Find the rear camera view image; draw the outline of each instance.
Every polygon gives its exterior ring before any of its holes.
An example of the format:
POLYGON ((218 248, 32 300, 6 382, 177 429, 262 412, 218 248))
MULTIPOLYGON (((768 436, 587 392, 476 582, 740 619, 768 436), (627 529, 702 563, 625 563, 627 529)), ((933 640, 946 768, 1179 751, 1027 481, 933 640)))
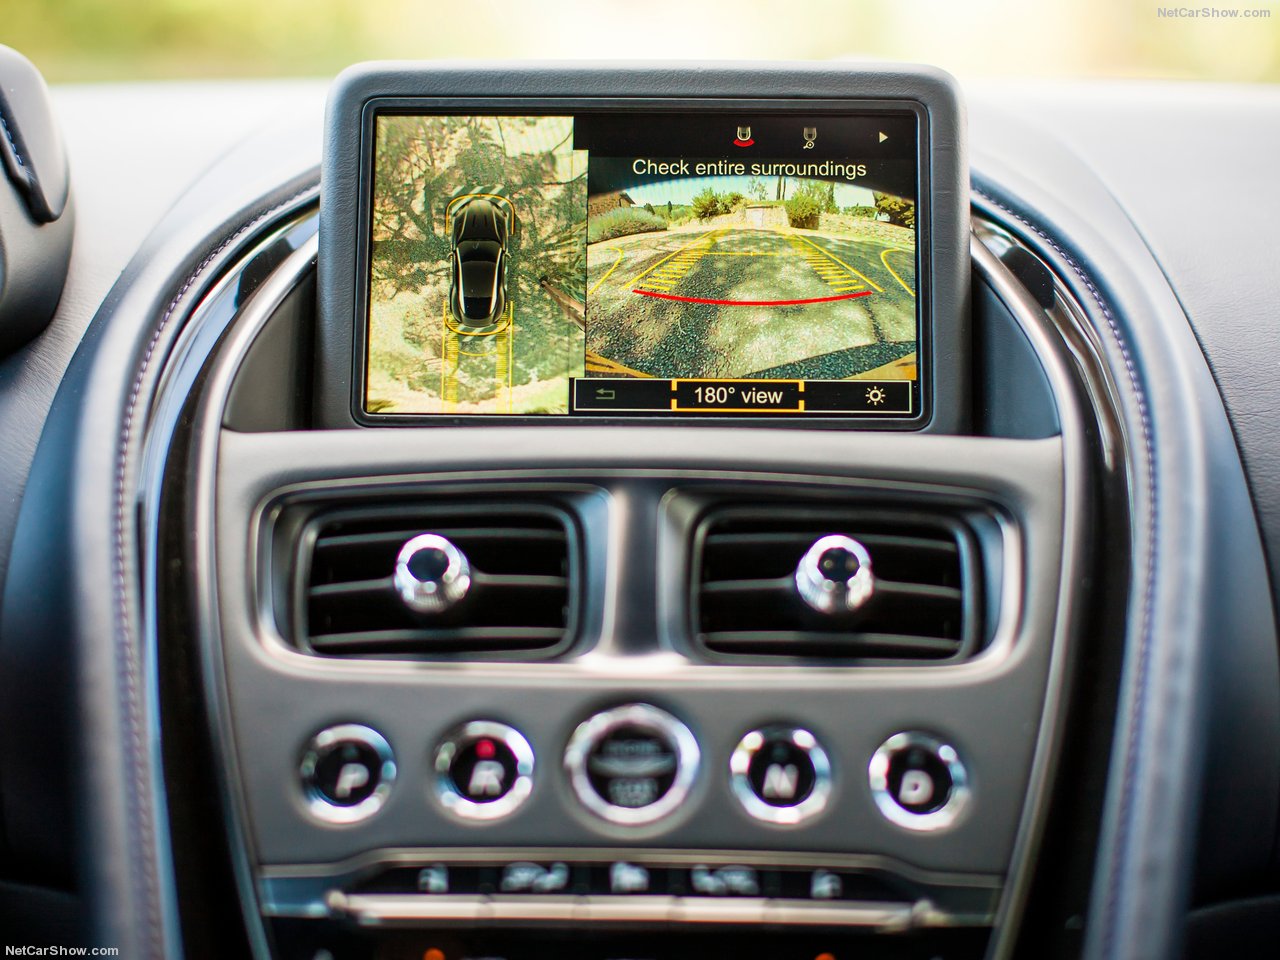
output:
POLYGON ((364 410, 367 415, 802 415, 912 417, 919 411, 915 117, 897 114, 811 118, 780 115, 731 119, 602 113, 577 116, 378 116, 374 132, 364 410))
POLYGON ((583 375, 586 217, 586 153, 572 149, 573 120, 567 117, 399 117, 379 117, 376 127, 365 409, 368 414, 562 414, 568 412, 570 378, 583 375))
POLYGON ((915 205, 911 199, 873 191, 852 182, 781 176, 760 177, 635 178, 632 186, 590 196, 587 375, 656 377, 828 380, 855 378, 908 380, 916 378, 915 205))

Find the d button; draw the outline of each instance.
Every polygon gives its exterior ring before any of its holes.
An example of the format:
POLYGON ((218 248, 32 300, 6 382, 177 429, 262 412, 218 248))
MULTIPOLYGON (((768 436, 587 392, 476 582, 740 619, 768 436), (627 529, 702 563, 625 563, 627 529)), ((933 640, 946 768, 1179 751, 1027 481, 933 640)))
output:
POLYGON ((891 737, 873 755, 868 771, 872 794, 881 813, 893 823, 916 831, 934 831, 951 825, 966 805, 970 794, 967 771, 954 747, 930 735, 917 732, 904 732, 891 737))

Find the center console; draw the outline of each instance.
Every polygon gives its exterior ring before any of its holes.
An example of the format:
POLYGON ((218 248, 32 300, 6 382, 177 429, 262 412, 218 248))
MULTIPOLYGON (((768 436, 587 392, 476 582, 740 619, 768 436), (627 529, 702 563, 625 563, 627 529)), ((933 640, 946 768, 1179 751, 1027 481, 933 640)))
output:
POLYGON ((976 956, 1011 949, 991 932, 1015 926, 1046 809, 1071 623, 1064 593, 1076 580, 1086 512, 1084 442, 1070 374, 1037 303, 991 251, 971 245, 961 109, 950 81, 932 71, 829 66, 705 71, 389 66, 346 73, 331 96, 319 228, 305 215, 264 243, 282 248, 271 276, 235 311, 192 416, 197 484, 190 511, 202 668, 240 896, 261 956, 336 958, 813 956, 976 956), (290 351, 315 330, 316 364, 306 371, 290 351))

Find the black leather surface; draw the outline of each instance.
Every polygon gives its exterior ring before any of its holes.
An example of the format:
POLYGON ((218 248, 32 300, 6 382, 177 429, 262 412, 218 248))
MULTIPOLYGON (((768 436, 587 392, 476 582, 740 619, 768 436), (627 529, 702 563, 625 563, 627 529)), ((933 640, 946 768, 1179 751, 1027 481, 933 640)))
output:
MULTIPOLYGON (((1280 126, 1280 92, 1277 88, 1180 84, 1045 84, 978 97, 978 103, 998 109, 989 126, 1012 116, 1074 156, 1115 198, 1157 261, 1191 324, 1221 393, 1243 462, 1268 558, 1273 606, 1280 602, 1280 353, 1276 318, 1280 292, 1280 272, 1275 269, 1275 214, 1280 208, 1280 184, 1269 156, 1267 132, 1280 126)), ((1238 660, 1242 646, 1225 623, 1218 626, 1212 652, 1216 682, 1206 794, 1208 798, 1196 900, 1209 901, 1275 881, 1276 858, 1269 846, 1280 834, 1241 830, 1234 814, 1248 808, 1251 824, 1280 806, 1272 752, 1257 752, 1259 735, 1271 741, 1267 702, 1274 698, 1275 678, 1238 660)), ((1237 527, 1218 531, 1225 541, 1251 533, 1249 517, 1242 516, 1237 527)), ((1229 597, 1239 587, 1226 582, 1229 597)))
POLYGON ((46 327, 54 312, 64 284, 72 243, 74 223, 66 156, 56 118, 51 111, 47 87, 41 74, 29 60, 10 48, 0 44, 0 357, 31 339, 46 327))
MULTIPOLYGON (((6 655, 0 669, 5 686, 0 727, 12 721, 30 726, 43 711, 56 710, 73 722, 70 750, 30 750, 28 741, 0 738, 7 824, 11 842, 49 798, 50 776, 66 776, 75 823, 51 822, 43 835, 65 843, 73 838, 78 886, 88 894, 92 942, 119 947, 122 957, 155 958, 177 955, 177 928, 172 915, 171 887, 165 879, 164 810, 155 749, 156 719, 146 690, 153 657, 142 646, 133 573, 139 550, 132 538, 133 469, 156 365, 143 362, 161 356, 167 342, 153 332, 162 322, 172 337, 183 310, 212 282, 222 261, 246 238, 244 227, 283 199, 315 185, 315 147, 307 129, 283 124, 227 154, 189 189, 151 234, 108 296, 81 340, 52 405, 19 514, 0 624, 6 655), (64 702, 26 681, 22 659, 37 660, 74 691, 74 699, 64 702)), ((21 836, 24 858, 41 856, 35 837, 21 836)))
POLYGON ((61 133, 52 111, 47 88, 40 73, 30 61, 11 48, 0 45, 0 158, 11 182, 24 198, 31 219, 38 223, 50 223, 62 216, 70 197, 68 166, 61 133))
POLYGON ((1280 271, 1277 267, 1277 215, 1280 211, 1280 178, 1276 172, 1274 144, 1280 125, 1280 87, 1111 84, 1066 87, 1056 85, 998 93, 1000 107, 1045 130, 1081 159, 1117 199, 1160 264, 1189 319, 1209 361, 1236 434, 1265 535, 1274 594, 1280 600, 1280 271))
MULTIPOLYGON (((318 157, 325 86, 324 82, 258 84, 173 84, 53 89, 54 106, 63 127, 77 201, 76 233, 67 282, 52 323, 39 337, 10 356, 0 358, 0 586, 4 582, 10 544, 26 477, 47 412, 65 369, 93 315, 149 231, 200 174, 249 137, 267 137, 278 127, 302 150, 318 157)), ((267 152, 281 150, 277 145, 260 147, 267 152)))
MULTIPOLYGON (((1180 305, 1125 212, 1088 167, 1045 130, 982 103, 971 108, 975 168, 989 199, 1061 273, 1091 317, 1114 373, 1129 449, 1135 566, 1120 706, 1087 940, 1090 957, 1166 957, 1177 953, 1180 921, 1192 887, 1194 862, 1258 875, 1268 868, 1280 763, 1280 668, 1277 664, 1275 630, 1256 522, 1223 405, 1180 305), (1225 846, 1209 859, 1197 848, 1203 798, 1208 838, 1225 846), (1207 783, 1247 781, 1254 790, 1243 796, 1199 789, 1207 783), (1229 734, 1230 728, 1251 730, 1247 741, 1229 734)), ((1211 877, 1209 883, 1229 884, 1229 877, 1211 877)))

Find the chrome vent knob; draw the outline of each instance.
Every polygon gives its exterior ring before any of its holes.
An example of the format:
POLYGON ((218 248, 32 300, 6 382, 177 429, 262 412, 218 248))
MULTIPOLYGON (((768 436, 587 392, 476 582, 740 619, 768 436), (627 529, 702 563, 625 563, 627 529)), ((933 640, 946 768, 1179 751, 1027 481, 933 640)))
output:
POLYGON ((875 587, 870 554, 860 542, 847 535, 826 535, 813 543, 801 559, 795 571, 795 582, 798 593, 809 607, 824 614, 846 613, 858 610, 872 597, 875 587))
POLYGON ((449 609, 466 596, 472 584, 472 575, 468 559, 450 540, 435 534, 425 533, 414 537, 403 545, 396 560, 394 579, 396 591, 405 605, 415 612, 423 614, 437 614, 449 609))

